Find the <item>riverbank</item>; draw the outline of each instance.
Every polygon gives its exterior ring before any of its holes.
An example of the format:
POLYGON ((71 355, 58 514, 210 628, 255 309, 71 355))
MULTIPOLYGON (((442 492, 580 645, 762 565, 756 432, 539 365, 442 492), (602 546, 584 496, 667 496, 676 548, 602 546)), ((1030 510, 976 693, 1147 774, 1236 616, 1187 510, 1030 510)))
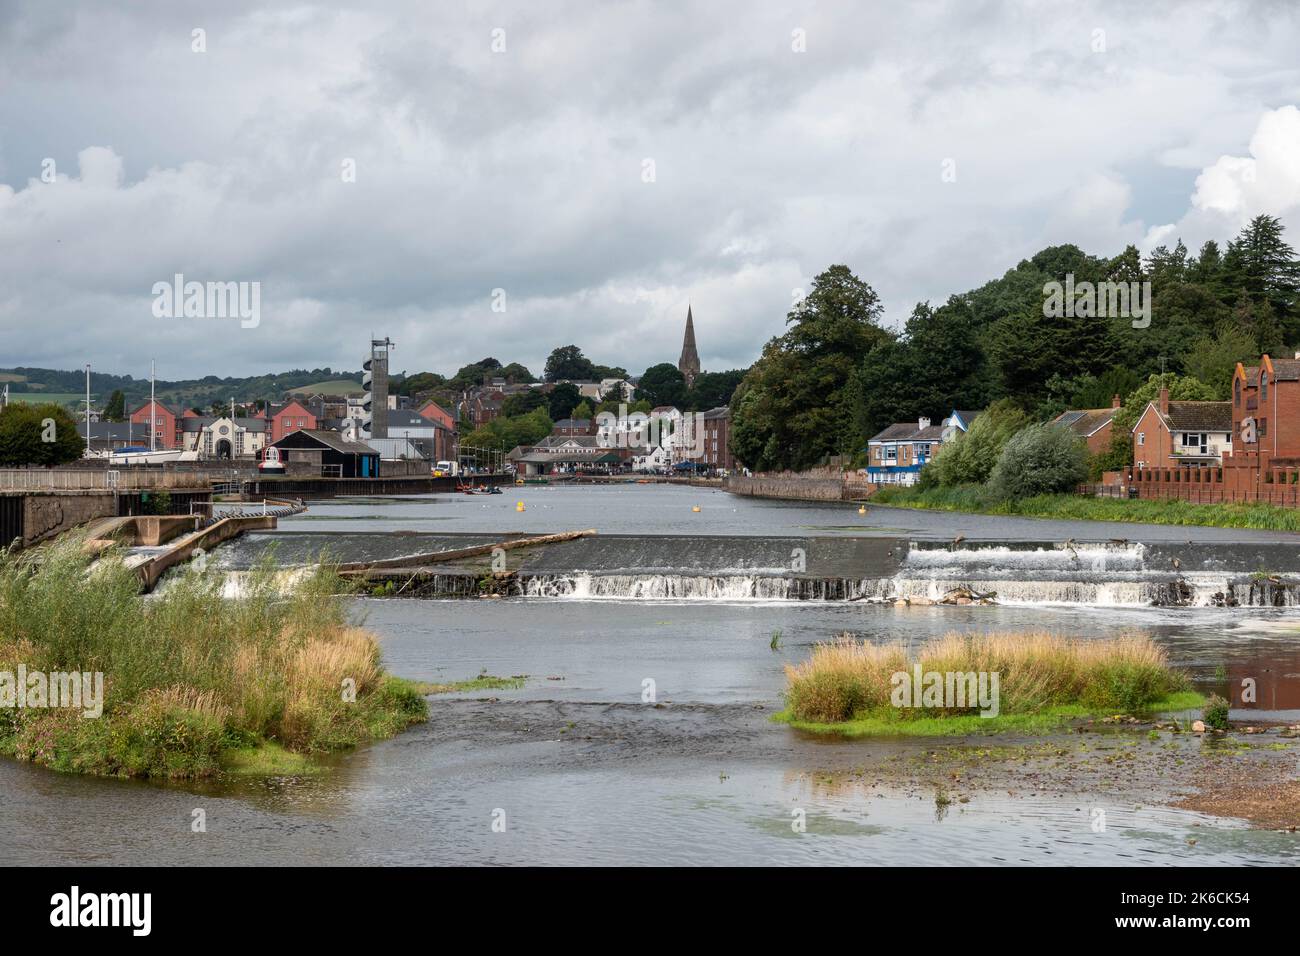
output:
POLYGON ((173 575, 159 595, 141 599, 136 574, 112 553, 93 564, 72 539, 34 553, 0 553, 0 754, 61 771, 113 777, 194 780, 229 774, 282 774, 308 771, 312 757, 391 736, 426 717, 425 699, 414 684, 383 672, 375 635, 352 624, 341 596, 347 588, 331 567, 319 564, 284 595, 274 585, 275 564, 268 560, 248 576, 237 598, 222 597, 222 575, 190 570, 173 575))
POLYGON ((1300 510, 1262 504, 1194 504, 1176 499, 1135 499, 1101 498, 1062 494, 1010 500, 994 498, 982 486, 963 486, 955 488, 936 488, 924 490, 908 487, 883 487, 870 498, 873 504, 910 509, 1070 520, 1229 528, 1277 531, 1300 531, 1300 510))

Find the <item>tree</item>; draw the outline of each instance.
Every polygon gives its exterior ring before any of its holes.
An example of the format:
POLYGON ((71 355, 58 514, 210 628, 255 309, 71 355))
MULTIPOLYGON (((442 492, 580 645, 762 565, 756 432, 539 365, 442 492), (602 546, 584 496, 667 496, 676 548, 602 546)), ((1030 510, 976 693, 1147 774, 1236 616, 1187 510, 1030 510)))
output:
POLYGON ((843 265, 832 265, 813 280, 810 293, 787 314, 787 332, 769 342, 732 397, 732 449, 744 464, 757 469, 803 469, 824 461, 828 455, 850 452, 859 441, 849 385, 852 374, 874 346, 890 338, 878 325, 883 309, 874 290, 843 265))
POLYGON ((988 485, 993 494, 1004 499, 1021 499, 1038 495, 1073 491, 1088 476, 1087 444, 1065 428, 1050 424, 1035 424, 1022 429, 1007 442, 990 476, 988 485))
POLYGON ((503 416, 512 417, 526 414, 536 409, 549 407, 547 395, 540 389, 530 389, 530 390, 507 396, 503 402, 501 412, 503 416))
POLYGON ((555 348, 546 361, 543 379, 548 382, 571 381, 592 381, 595 375, 595 367, 583 354, 581 349, 576 344, 555 348))
POLYGON ((422 372, 406 377, 396 389, 396 394, 408 396, 420 396, 446 387, 447 379, 441 374, 430 372, 422 372))
POLYGON ((744 368, 720 372, 703 372, 697 376, 688 393, 687 404, 690 410, 705 410, 728 405, 737 388, 747 372, 744 368))
POLYGON ((121 389, 114 389, 106 403, 102 414, 104 419, 111 422, 120 422, 124 420, 126 415, 125 406, 125 396, 121 389))
POLYGON ((595 415, 592 407, 586 399, 582 399, 570 414, 570 417, 576 420, 589 420, 595 415))
POLYGON ((475 430, 462 440, 461 445, 465 448, 475 447, 501 451, 508 451, 516 447, 533 445, 551 432, 552 422, 545 410, 539 408, 525 415, 510 417, 500 417, 475 430))
POLYGON ((924 415, 935 420, 957 407, 978 408, 986 403, 988 396, 988 377, 985 359, 969 301, 954 295, 945 306, 933 310, 928 303, 917 304, 899 339, 887 338, 874 348, 855 371, 850 383, 851 403, 855 415, 859 442, 864 442, 890 423, 915 420, 924 415))
POLYGON ((1029 424, 1029 417, 1012 400, 1004 399, 993 404, 978 416, 966 432, 957 434, 955 438, 941 445, 937 454, 924 470, 929 480, 944 487, 965 484, 982 484, 988 480, 1005 447, 1012 437, 1029 424))
POLYGON ((84 438, 78 434, 76 423, 63 407, 53 403, 36 405, 14 401, 0 410, 0 466, 10 467, 25 466, 53 466, 75 461, 81 457, 84 449, 84 438))
POLYGON ((1184 358, 1184 365, 1188 373, 1207 386, 1214 400, 1228 400, 1231 396, 1231 384, 1237 363, 1251 364, 1260 354, 1255 337, 1250 330, 1235 322, 1222 322, 1213 336, 1203 336, 1194 343, 1184 358))
POLYGON ((635 395, 637 399, 647 401, 652 407, 669 406, 681 408, 687 404, 688 392, 684 376, 675 365, 668 363, 660 363, 647 369, 638 382, 635 395))
POLYGON ((571 417, 571 413, 581 399, 578 387, 572 383, 564 382, 554 387, 549 396, 549 413, 551 420, 556 421, 571 417))
POLYGON ((1296 341, 1300 336, 1300 264, 1293 249, 1283 238, 1284 227, 1276 216, 1260 215, 1254 218, 1229 245, 1223 262, 1229 285, 1243 293, 1258 307, 1267 303, 1280 324, 1287 341, 1296 341))
POLYGON ((500 374, 509 384, 531 384, 537 381, 528 369, 520 363, 513 362, 503 366, 500 370, 500 374))

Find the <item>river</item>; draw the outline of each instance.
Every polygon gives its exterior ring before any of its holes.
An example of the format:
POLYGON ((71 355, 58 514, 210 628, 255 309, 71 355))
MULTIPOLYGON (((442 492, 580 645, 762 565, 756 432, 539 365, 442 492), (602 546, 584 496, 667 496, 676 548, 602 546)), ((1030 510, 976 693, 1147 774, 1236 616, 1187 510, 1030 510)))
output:
MULTIPOLYGON (((429 723, 336 760, 318 777, 180 787, 65 776, 14 762, 0 762, 0 850, 10 863, 173 864, 845 864, 1294 864, 1300 861, 1300 838, 1168 806, 1178 783, 1080 773, 1068 786, 954 787, 965 803, 937 793, 920 764, 951 745, 902 740, 846 741, 809 737, 768 720, 780 707, 784 665, 804 659, 815 642, 843 633, 912 643, 952 630, 1044 630, 1090 638, 1137 631, 1153 635, 1204 689, 1227 689, 1243 675, 1260 682, 1259 717, 1300 718, 1300 617, 1287 578, 1300 576, 1295 535, 1007 518, 737 498, 710 489, 636 484, 613 487, 527 486, 496 495, 321 500, 271 533, 248 536, 216 552, 216 567, 233 579, 268 552, 288 566, 325 551, 347 561, 493 541, 503 534, 597 528, 601 534, 518 559, 526 596, 496 599, 429 597, 357 598, 354 609, 380 637, 387 666, 400 676, 433 681, 526 674, 521 689, 431 697, 429 723), (997 606, 894 606, 889 596, 936 597, 958 582, 998 592, 997 606), (192 811, 206 812, 207 833, 191 833, 192 811), (1091 825, 1100 807, 1108 825, 1091 825)), ((1177 742, 1180 762, 1200 760, 1209 741, 1177 742)))

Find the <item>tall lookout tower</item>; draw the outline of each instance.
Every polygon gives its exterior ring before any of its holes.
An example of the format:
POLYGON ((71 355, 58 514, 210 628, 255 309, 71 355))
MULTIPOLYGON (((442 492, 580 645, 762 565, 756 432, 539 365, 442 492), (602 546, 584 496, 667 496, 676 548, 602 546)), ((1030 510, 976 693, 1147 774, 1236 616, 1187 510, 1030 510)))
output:
POLYGON ((388 402, 388 353, 394 345, 386 336, 384 340, 372 339, 370 355, 363 365, 362 386, 366 394, 363 408, 365 413, 361 423, 361 439, 388 438, 387 420, 388 402))
POLYGON ((697 352, 691 307, 688 303, 688 310, 682 350, 678 363, 678 369, 683 374, 688 388, 692 386, 701 369, 699 356, 697 352))

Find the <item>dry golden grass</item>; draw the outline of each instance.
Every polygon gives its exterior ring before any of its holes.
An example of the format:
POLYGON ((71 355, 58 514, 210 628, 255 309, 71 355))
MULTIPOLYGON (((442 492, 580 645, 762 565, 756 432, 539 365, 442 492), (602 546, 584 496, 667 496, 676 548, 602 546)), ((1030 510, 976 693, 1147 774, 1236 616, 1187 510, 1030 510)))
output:
MULTIPOLYGON (((902 644, 877 645, 845 635, 816 646, 809 660, 787 667, 787 702, 796 719, 819 722, 841 722, 858 714, 890 706, 892 674, 921 665, 922 671, 999 673, 1001 713, 1031 713, 1043 707, 1076 703, 1103 709, 1134 710, 1186 686, 1186 677, 1170 669, 1165 651, 1143 634, 1104 640, 1071 639, 1044 632, 972 634, 951 633, 926 643, 910 655, 902 644)), ((902 716, 917 716, 916 708, 905 708, 902 716)))

